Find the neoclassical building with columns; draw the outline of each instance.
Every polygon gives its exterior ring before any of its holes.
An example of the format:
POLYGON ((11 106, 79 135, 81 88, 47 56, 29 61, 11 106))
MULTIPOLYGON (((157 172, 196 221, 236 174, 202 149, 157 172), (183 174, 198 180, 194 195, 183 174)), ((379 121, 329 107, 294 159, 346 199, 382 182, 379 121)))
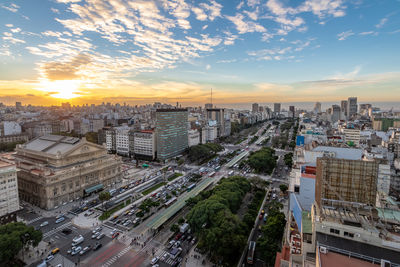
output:
POLYGON ((67 136, 49 135, 45 135, 32 140, 24 144, 17 146, 16 151, 15 160, 18 170, 18 187, 20 199, 44 209, 52 209, 70 201, 80 199, 85 196, 105 188, 111 188, 122 179, 121 165, 122 161, 119 156, 108 154, 105 147, 89 142, 84 138, 81 139, 67 136))

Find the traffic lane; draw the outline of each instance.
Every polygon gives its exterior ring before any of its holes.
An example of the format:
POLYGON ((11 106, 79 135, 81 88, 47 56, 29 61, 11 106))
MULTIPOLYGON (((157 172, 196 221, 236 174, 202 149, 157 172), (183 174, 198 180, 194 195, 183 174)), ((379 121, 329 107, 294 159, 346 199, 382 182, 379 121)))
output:
POLYGON ((65 220, 59 223, 56 223, 56 217, 44 217, 39 220, 34 222, 28 225, 35 227, 33 228, 40 230, 41 230, 43 234, 44 234, 61 226, 71 221, 71 219, 67 217, 63 217, 65 218, 65 220), (47 221, 48 223, 48 225, 42 227, 39 225, 47 221))
POLYGON ((93 256, 93 254, 99 252, 103 249, 103 247, 110 243, 113 243, 111 238, 105 236, 99 240, 91 238, 93 232, 89 231, 84 232, 86 233, 80 232, 81 233, 77 232, 80 234, 84 237, 84 241, 81 244, 77 245, 82 247, 82 249, 90 245, 90 249, 85 254, 81 255, 79 253, 76 255, 72 255, 66 252, 72 248, 72 239, 76 236, 78 235, 75 234, 70 234, 70 237, 62 244, 64 244, 60 249, 61 254, 68 258, 69 259, 74 262, 80 262, 88 258, 94 257, 93 256), (98 242, 100 243, 104 246, 97 251, 93 251, 93 246, 98 242))
POLYGON ((151 266, 151 259, 148 259, 148 255, 144 252, 142 251, 138 253, 127 253, 125 254, 112 264, 111 266, 126 267, 132 267, 147 266, 151 266))
POLYGON ((101 266, 111 258, 118 254, 121 251, 125 248, 126 248, 126 245, 116 241, 111 241, 111 239, 107 239, 103 238, 105 239, 101 242, 104 245, 99 250, 95 251, 92 250, 85 254, 86 257, 81 260, 82 263, 86 266, 101 266))

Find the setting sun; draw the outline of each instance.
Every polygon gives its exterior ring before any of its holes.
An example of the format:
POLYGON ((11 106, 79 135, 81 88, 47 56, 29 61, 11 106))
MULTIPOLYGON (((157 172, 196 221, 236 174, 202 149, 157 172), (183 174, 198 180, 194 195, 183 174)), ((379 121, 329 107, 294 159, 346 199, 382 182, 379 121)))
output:
POLYGON ((54 81, 42 80, 37 88, 45 92, 49 92, 49 96, 57 98, 65 99, 69 99, 77 97, 81 96, 80 95, 79 87, 81 83, 81 81, 77 80, 60 80, 54 81))

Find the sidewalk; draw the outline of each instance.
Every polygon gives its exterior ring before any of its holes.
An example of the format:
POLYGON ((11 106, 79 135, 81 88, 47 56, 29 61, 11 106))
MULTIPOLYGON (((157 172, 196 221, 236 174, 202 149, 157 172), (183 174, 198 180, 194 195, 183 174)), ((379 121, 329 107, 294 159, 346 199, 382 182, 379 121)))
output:
POLYGON ((192 248, 185 257, 182 261, 182 267, 212 267, 214 264, 208 260, 206 256, 199 253, 194 250, 195 248, 196 247, 192 247, 192 248), (204 261, 204 265, 203 263, 204 261))
POLYGON ((21 250, 21 252, 16 256, 20 259, 28 266, 34 263, 42 260, 47 257, 50 252, 51 249, 49 244, 45 241, 41 241, 38 245, 37 247, 26 250, 21 250))
MULTIPOLYGON (((94 217, 94 215, 88 216, 83 215, 86 213, 80 213, 79 215, 74 217, 72 220, 73 224, 79 227, 80 228, 84 228, 86 229, 91 228, 102 225, 102 222, 98 219, 99 217, 100 216, 94 217)), ((95 213, 100 213, 101 215, 101 212, 96 210, 95 213)))

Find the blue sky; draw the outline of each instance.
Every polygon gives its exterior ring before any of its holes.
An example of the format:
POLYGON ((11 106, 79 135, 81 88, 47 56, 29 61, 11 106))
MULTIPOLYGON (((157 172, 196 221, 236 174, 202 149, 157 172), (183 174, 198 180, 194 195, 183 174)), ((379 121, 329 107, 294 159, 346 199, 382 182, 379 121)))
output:
POLYGON ((178 100, 189 105, 207 102, 210 88, 214 89, 214 98, 216 103, 335 101, 354 95, 363 101, 400 101, 400 52, 400 1, 324 0, 289 1, 273 0, 222 1, 218 0, 197 1, 179 0, 140 1, 52 0, 20 1, 0 1, 0 59, 0 101, 54 104, 67 99, 74 103, 96 103, 104 101, 136 103, 147 103, 155 101, 174 102, 178 100))

